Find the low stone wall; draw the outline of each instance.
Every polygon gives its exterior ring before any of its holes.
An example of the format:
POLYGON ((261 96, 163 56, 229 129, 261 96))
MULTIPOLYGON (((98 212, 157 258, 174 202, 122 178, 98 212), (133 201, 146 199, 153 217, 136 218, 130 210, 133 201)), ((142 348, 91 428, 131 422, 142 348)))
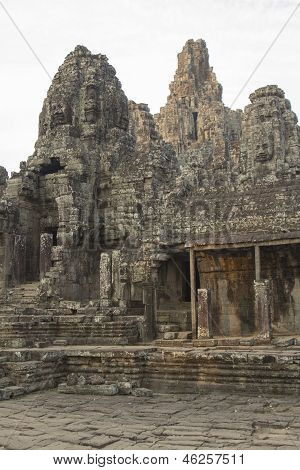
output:
POLYGON ((174 391, 184 393, 200 392, 205 389, 214 389, 219 388, 233 390, 262 391, 292 393, 300 391, 300 352, 281 353, 275 350, 255 351, 237 351, 215 350, 202 351, 197 349, 187 350, 171 350, 165 349, 149 353, 144 373, 143 384, 158 391, 167 392, 174 391))
POLYGON ((114 384, 118 382, 132 383, 139 387, 146 387, 156 392, 171 393, 197 393, 206 390, 226 389, 262 393, 266 392, 285 393, 300 393, 300 348, 292 348, 288 351, 264 348, 260 351, 213 349, 160 348, 137 346, 99 346, 73 347, 69 346, 62 349, 57 348, 10 350, 1 350, 0 355, 0 399, 8 399, 21 394, 55 387, 66 380, 71 373, 86 379, 98 376, 105 384, 114 384))
POLYGON ((150 388, 158 392, 193 393, 208 389, 213 390, 219 388, 234 390, 244 390, 258 392, 298 393, 300 389, 300 350, 296 348, 292 350, 284 352, 274 349, 262 349, 261 351, 213 349, 207 350, 200 349, 170 348, 152 348, 133 347, 124 349, 118 348, 113 349, 101 348, 89 351, 75 350, 66 351, 67 371, 85 374, 100 374, 109 383, 120 381, 138 381, 140 385, 150 388))

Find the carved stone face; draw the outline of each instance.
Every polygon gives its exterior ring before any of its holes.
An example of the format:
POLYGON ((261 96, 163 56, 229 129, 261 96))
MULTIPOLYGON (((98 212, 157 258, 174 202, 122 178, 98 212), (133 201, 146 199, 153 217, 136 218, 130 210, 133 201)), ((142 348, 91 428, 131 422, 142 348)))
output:
POLYGON ((267 132, 262 128, 258 133, 254 133, 253 137, 255 140, 254 144, 255 146, 255 161, 262 164, 267 162, 273 159, 274 155, 274 140, 271 134, 267 134, 267 132))
POLYGON ((70 106, 61 102, 57 101, 53 101, 55 102, 52 102, 50 107, 51 117, 51 127, 53 128, 62 125, 67 124, 71 124, 71 113, 70 106))
POLYGON ((89 85, 86 89, 85 95, 85 99, 84 112, 86 122, 91 123, 95 123, 97 119, 98 115, 97 94, 97 90, 95 86, 91 85, 89 85))
POLYGON ((45 113, 44 111, 40 114, 39 121, 39 135, 45 135, 47 131, 48 125, 47 118, 45 113))

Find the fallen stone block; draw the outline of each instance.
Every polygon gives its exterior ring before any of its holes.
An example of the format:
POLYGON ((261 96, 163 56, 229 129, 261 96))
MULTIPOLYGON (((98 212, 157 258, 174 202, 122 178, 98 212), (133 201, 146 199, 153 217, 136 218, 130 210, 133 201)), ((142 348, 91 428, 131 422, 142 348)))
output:
POLYGON ((78 382, 78 378, 77 374, 73 373, 70 374, 69 373, 66 379, 66 381, 67 385, 72 386, 72 385, 76 385, 78 382))
POLYGON ((78 377, 77 382, 78 385, 82 386, 88 383, 87 378, 84 376, 82 375, 78 377))
POLYGON ((117 385, 119 390, 119 394, 124 395, 130 395, 132 393, 133 389, 133 384, 129 382, 118 382, 117 385))
POLYGON ((24 394, 25 393, 25 389, 23 387, 13 386, 9 386, 2 389, 0 389, 0 400, 6 400, 11 399, 24 394))
POLYGON ((153 394, 152 390, 145 388, 137 388, 132 390, 132 395, 138 397, 152 397, 153 395, 153 394))
POLYGON ((278 347, 286 347, 293 346, 295 343, 295 339, 294 337, 290 338, 292 337, 288 338, 276 338, 273 340, 273 344, 278 347))
POLYGON ((88 375, 87 380, 88 384, 93 385, 101 385, 105 383, 105 378, 104 380, 103 376, 97 374, 93 374, 89 376, 88 375))
POLYGON ((113 396, 118 394, 119 390, 116 384, 112 384, 108 385, 105 384, 101 385, 92 385, 88 384, 82 385, 76 385, 70 386, 64 383, 58 385, 58 391, 61 393, 72 394, 91 395, 113 396))

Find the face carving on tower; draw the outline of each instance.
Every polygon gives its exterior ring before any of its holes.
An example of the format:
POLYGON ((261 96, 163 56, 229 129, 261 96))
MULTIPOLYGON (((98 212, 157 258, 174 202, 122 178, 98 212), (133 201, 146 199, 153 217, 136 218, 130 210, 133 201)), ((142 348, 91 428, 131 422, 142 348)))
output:
POLYGON ((126 131, 128 127, 128 104, 127 99, 116 76, 115 70, 108 62, 107 58, 100 54, 94 55, 82 46, 77 46, 74 51, 69 54, 55 76, 45 99, 39 122, 39 140, 35 148, 44 147, 49 137, 49 145, 58 146, 62 138, 66 138, 63 145, 71 146, 78 142, 73 139, 81 139, 84 144, 99 144, 110 139, 115 139, 120 129, 126 131))
POLYGON ((258 134, 253 134, 255 150, 255 158, 256 162, 261 163, 265 163, 273 159, 274 155, 274 141, 272 133, 268 133, 268 129, 263 127, 256 133, 258 134))
POLYGON ((96 86, 94 85, 88 85, 85 92, 85 102, 84 109, 85 121, 88 123, 94 124, 97 120, 98 114, 97 91, 96 86))
POLYGON ((256 181, 263 180, 272 182, 281 177, 291 176, 293 174, 295 165, 295 159, 292 153, 299 142, 297 135, 297 118, 290 108, 289 102, 285 99, 283 91, 275 85, 271 85, 259 89, 250 95, 251 104, 246 107, 242 127, 241 157, 240 166, 240 170, 241 180, 248 180, 256 181))
POLYGON ((55 98, 55 100, 51 102, 50 106, 51 120, 51 128, 53 128, 57 127, 61 125, 70 124, 72 123, 72 119, 71 108, 69 104, 65 102, 64 103, 64 98, 59 96, 55 98))

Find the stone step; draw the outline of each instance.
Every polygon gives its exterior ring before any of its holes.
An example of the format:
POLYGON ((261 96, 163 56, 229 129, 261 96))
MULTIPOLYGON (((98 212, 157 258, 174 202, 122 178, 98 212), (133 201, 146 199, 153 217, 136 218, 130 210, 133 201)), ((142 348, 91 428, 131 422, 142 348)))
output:
POLYGON ((169 302, 165 302, 160 305, 159 310, 170 310, 174 311, 179 310, 185 311, 183 310, 191 310, 191 303, 189 302, 181 302, 178 304, 179 303, 169 302))
POLYGON ((157 327, 157 331, 161 333, 170 332, 174 332, 179 331, 179 326, 176 324, 158 324, 157 327))
POLYGON ((164 347, 176 347, 174 348, 181 347, 192 347, 192 343, 191 340, 176 339, 172 340, 158 339, 154 341, 155 345, 155 346, 164 347))
POLYGON ((53 345, 58 346, 63 346, 68 344, 67 340, 61 339, 57 339, 53 341, 53 345))
POLYGON ((190 331, 168 331, 163 334, 163 339, 166 340, 172 340, 176 339, 185 340, 192 339, 192 332, 190 331))

